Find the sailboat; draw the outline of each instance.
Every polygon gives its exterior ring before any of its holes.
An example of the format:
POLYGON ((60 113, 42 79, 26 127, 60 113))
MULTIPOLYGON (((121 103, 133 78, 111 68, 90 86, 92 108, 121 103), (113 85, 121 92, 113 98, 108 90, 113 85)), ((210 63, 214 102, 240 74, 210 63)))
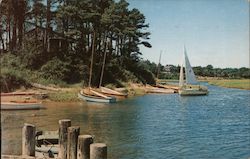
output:
POLYGON ((104 53, 104 57, 102 67, 101 73, 100 77, 99 88, 100 89, 96 90, 103 94, 109 96, 117 98, 121 98, 122 99, 127 97, 128 95, 127 93, 119 92, 115 90, 105 87, 102 86, 102 82, 104 73, 104 69, 106 61, 107 51, 106 53, 106 48, 105 46, 104 53))
POLYGON ((116 102, 116 98, 114 97, 107 96, 99 92, 98 92, 91 88, 92 71, 93 65, 94 46, 95 40, 95 33, 94 31, 93 40, 92 50, 91 61, 90 70, 89 81, 88 88, 82 89, 78 94, 78 96, 79 98, 88 102, 93 102, 108 103, 112 103, 116 102))
POLYGON ((197 81, 193 70, 191 66, 186 52, 186 48, 184 46, 184 52, 183 59, 181 65, 180 71, 179 84, 179 94, 183 96, 187 96, 202 95, 206 95, 208 94, 208 90, 207 87, 199 85, 197 81), (184 68, 185 67, 185 81, 184 78, 184 68), (184 66, 182 65, 186 65, 184 66))

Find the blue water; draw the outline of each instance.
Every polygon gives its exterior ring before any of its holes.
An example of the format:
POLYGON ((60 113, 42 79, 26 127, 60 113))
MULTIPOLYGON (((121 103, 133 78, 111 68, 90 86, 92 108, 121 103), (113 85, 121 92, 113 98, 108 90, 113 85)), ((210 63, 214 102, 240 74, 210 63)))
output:
MULTIPOLYGON (((209 159, 246 159, 250 157, 250 91, 245 90, 222 88, 208 85, 210 93, 206 96, 182 97, 177 94, 168 95, 164 94, 151 94, 122 101, 118 103, 109 105, 95 104, 74 104, 74 106, 69 106, 70 104, 61 105, 61 107, 56 107, 48 106, 48 109, 33 113, 42 114, 47 116, 35 117, 31 117, 25 112, 14 113, 10 112, 4 113, 2 119, 3 129, 3 135, 12 132, 13 129, 20 129, 24 122, 31 122, 43 129, 49 129, 57 126, 59 119, 68 118, 72 120, 73 125, 80 125, 82 134, 90 134, 94 136, 96 142, 105 142, 108 146, 108 157, 112 159, 209 159), (16 126, 8 127, 9 121, 13 116, 18 117, 18 121, 16 126), (50 124, 41 123, 41 120, 45 120, 50 124)), ((5 147, 10 143, 17 142, 13 138, 10 142, 5 139, 5 147)), ((5 152, 12 152, 11 148, 3 148, 5 152)), ((19 132, 16 136, 20 136, 19 132)))

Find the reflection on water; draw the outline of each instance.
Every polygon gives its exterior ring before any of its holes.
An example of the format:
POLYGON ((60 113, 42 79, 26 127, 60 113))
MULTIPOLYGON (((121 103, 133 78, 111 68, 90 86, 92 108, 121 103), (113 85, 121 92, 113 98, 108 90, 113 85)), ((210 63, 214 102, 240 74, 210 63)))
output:
POLYGON ((109 158, 115 159, 119 158, 126 159, 137 158, 141 159, 160 158, 223 158, 227 159, 232 158, 245 158, 250 157, 250 91, 220 88, 213 86, 209 86, 210 92, 209 96, 195 97, 181 97, 177 94, 167 95, 147 95, 122 101, 114 104, 106 104, 86 103, 82 102, 76 103, 46 103, 47 109, 35 111, 6 111, 2 112, 1 120, 2 128, 2 153, 9 154, 21 154, 21 131, 22 127, 25 122, 35 124, 39 130, 56 130, 58 127, 58 120, 67 118, 72 120, 72 125, 76 125, 80 126, 81 134, 89 134, 93 135, 96 142, 105 142, 108 146, 108 152, 109 158))

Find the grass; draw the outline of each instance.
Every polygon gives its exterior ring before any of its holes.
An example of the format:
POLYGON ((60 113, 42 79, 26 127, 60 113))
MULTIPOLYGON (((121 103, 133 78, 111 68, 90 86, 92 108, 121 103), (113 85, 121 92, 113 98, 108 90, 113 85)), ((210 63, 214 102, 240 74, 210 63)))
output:
POLYGON ((233 79, 227 80, 223 79, 225 80, 210 80, 208 81, 209 83, 210 84, 219 86, 223 87, 232 88, 236 88, 250 90, 250 79, 233 79))
POLYGON ((73 87, 69 89, 65 88, 68 90, 63 90, 56 92, 52 92, 48 93, 48 97, 51 101, 60 102, 72 102, 79 101, 78 95, 77 95, 80 89, 80 87, 73 87))

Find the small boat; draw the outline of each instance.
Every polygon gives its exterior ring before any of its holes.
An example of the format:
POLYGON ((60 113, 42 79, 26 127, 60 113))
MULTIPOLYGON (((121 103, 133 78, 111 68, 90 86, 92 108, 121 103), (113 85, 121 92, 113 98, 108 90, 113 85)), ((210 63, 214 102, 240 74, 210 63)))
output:
POLYGON ((15 101, 5 102, 1 102, 1 110, 35 110, 45 108, 42 106, 42 102, 35 101, 29 100, 25 100, 23 101, 15 101))
POLYGON ((100 87, 100 92, 109 96, 111 96, 119 98, 127 98, 128 94, 126 93, 119 92, 115 90, 110 89, 105 87, 100 87))
POLYGON ((155 87, 147 87, 146 89, 146 93, 155 93, 168 94, 172 94, 176 92, 172 89, 161 88, 155 87))
POLYGON ((114 97, 110 97, 103 94, 95 91, 90 88, 86 88, 88 89, 84 89, 79 92, 78 95, 79 98, 84 100, 88 102, 93 102, 108 103, 112 103, 116 102, 116 98, 114 97))
POLYGON ((174 90, 174 93, 177 93, 179 89, 179 87, 174 85, 169 85, 157 84, 156 87, 161 88, 170 89, 174 90))
POLYGON ((202 95, 206 95, 208 94, 208 90, 207 87, 199 85, 197 81, 193 70, 191 66, 188 58, 187 55, 185 47, 184 48, 184 58, 182 62, 180 70, 179 87, 179 94, 182 96, 189 96, 202 95), (185 82, 184 79, 184 74, 183 63, 185 63, 185 82))
MULTIPOLYGON (((92 102, 107 103, 112 103, 116 102, 116 98, 114 97, 110 97, 98 92, 93 90, 91 87, 92 74, 93 70, 92 71, 93 65, 93 59, 95 47, 94 48, 95 42, 95 31, 93 34, 93 41, 91 57, 90 70, 89 79, 88 88, 84 89, 81 90, 78 94, 78 96, 79 98, 88 102, 92 102)), ((102 74, 103 74, 104 69, 105 59, 103 63, 103 67, 102 74)), ((100 82, 101 84, 102 79, 101 77, 100 82)), ((105 56, 106 58, 106 55, 105 56)))

